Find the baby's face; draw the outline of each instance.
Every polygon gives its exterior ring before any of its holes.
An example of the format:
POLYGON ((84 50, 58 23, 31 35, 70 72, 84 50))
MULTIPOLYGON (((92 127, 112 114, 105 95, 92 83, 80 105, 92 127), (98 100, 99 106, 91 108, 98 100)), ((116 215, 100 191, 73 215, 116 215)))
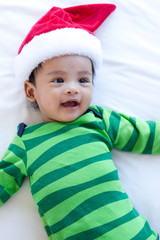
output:
POLYGON ((33 93, 32 100, 30 99, 28 100, 34 101, 36 100, 38 104, 44 121, 47 122, 59 121, 62 122, 68 122, 72 121, 76 119, 84 113, 88 108, 90 104, 92 97, 92 66, 91 62, 89 58, 75 55, 73 56, 66 56, 56 57, 49 60, 42 64, 42 66, 35 75, 35 86, 33 86, 33 93))

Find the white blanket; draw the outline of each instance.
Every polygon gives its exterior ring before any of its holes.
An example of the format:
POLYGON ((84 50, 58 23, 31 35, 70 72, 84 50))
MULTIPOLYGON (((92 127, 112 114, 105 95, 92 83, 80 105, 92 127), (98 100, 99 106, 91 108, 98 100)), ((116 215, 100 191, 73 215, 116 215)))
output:
MULTIPOLYGON (((16 128, 19 122, 24 122, 28 124, 36 122, 40 117, 39 113, 29 107, 25 103, 23 90, 16 81, 13 74, 13 65, 14 57, 17 53, 19 47, 31 26, 53 6, 68 7, 68 6, 92 3, 113 3, 117 5, 117 8, 95 33, 102 43, 104 60, 103 65, 96 77, 94 88, 93 104, 105 106, 114 110, 134 116, 140 117, 146 120, 160 120, 160 15, 160 0, 116 0, 112 1, 100 0, 24 0, 0 0, 0 158, 2 156, 16 132, 16 128)), ((113 150, 113 159, 119 171, 119 176, 122 182, 123 187, 129 196, 134 206, 141 214, 145 216, 153 229, 160 234, 160 156, 142 155, 127 153, 113 150)), ((30 193, 28 181, 27 179, 21 189, 5 204, 0 209, 0 239, 11 240, 47 240, 47 236, 43 227, 30 193)))

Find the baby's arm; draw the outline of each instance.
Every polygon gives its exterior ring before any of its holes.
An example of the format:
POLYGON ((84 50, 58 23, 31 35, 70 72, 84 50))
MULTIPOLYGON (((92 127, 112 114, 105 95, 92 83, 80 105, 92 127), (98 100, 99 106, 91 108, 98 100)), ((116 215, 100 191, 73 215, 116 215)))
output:
POLYGON ((107 109, 105 112, 104 110, 104 119, 108 119, 108 121, 106 125, 107 127, 107 132, 112 142, 114 147, 123 151, 127 151, 131 152, 147 154, 160 154, 160 122, 152 121, 144 121, 138 118, 129 117, 129 116, 111 111, 109 113, 107 109))
POLYGON ((16 135, 5 154, 0 162, 0 205, 1 205, 9 199, 14 193, 18 191, 22 184, 26 175, 25 164, 25 160, 26 154, 23 143, 21 140, 21 138, 16 135))

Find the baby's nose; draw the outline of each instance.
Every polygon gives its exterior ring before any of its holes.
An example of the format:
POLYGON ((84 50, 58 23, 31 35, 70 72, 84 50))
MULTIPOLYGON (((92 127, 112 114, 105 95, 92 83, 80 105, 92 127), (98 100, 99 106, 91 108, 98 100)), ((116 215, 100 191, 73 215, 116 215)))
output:
POLYGON ((65 90, 65 93, 69 94, 73 94, 71 95, 76 94, 80 91, 78 91, 78 87, 73 84, 73 85, 68 86, 65 90))

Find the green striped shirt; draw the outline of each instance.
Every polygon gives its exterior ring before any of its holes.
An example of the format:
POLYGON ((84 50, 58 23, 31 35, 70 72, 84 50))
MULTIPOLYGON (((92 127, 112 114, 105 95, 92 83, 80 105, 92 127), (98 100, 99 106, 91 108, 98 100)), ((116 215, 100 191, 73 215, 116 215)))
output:
POLYGON ((117 170, 112 160, 111 153, 112 149, 115 148, 125 151, 148 154, 160 154, 160 122, 146 121, 120 114, 104 108, 93 106, 84 115, 72 122, 64 123, 59 122, 41 123, 36 124, 25 127, 23 133, 16 135, 2 159, 0 163, 0 206, 9 199, 21 186, 26 176, 29 176, 31 191, 39 212, 49 239, 60 240, 89 240, 96 239, 100 240, 104 239, 109 240, 154 240, 158 239, 158 235, 150 228, 146 219, 137 212, 132 205, 127 195, 123 190, 118 175, 117 170))

